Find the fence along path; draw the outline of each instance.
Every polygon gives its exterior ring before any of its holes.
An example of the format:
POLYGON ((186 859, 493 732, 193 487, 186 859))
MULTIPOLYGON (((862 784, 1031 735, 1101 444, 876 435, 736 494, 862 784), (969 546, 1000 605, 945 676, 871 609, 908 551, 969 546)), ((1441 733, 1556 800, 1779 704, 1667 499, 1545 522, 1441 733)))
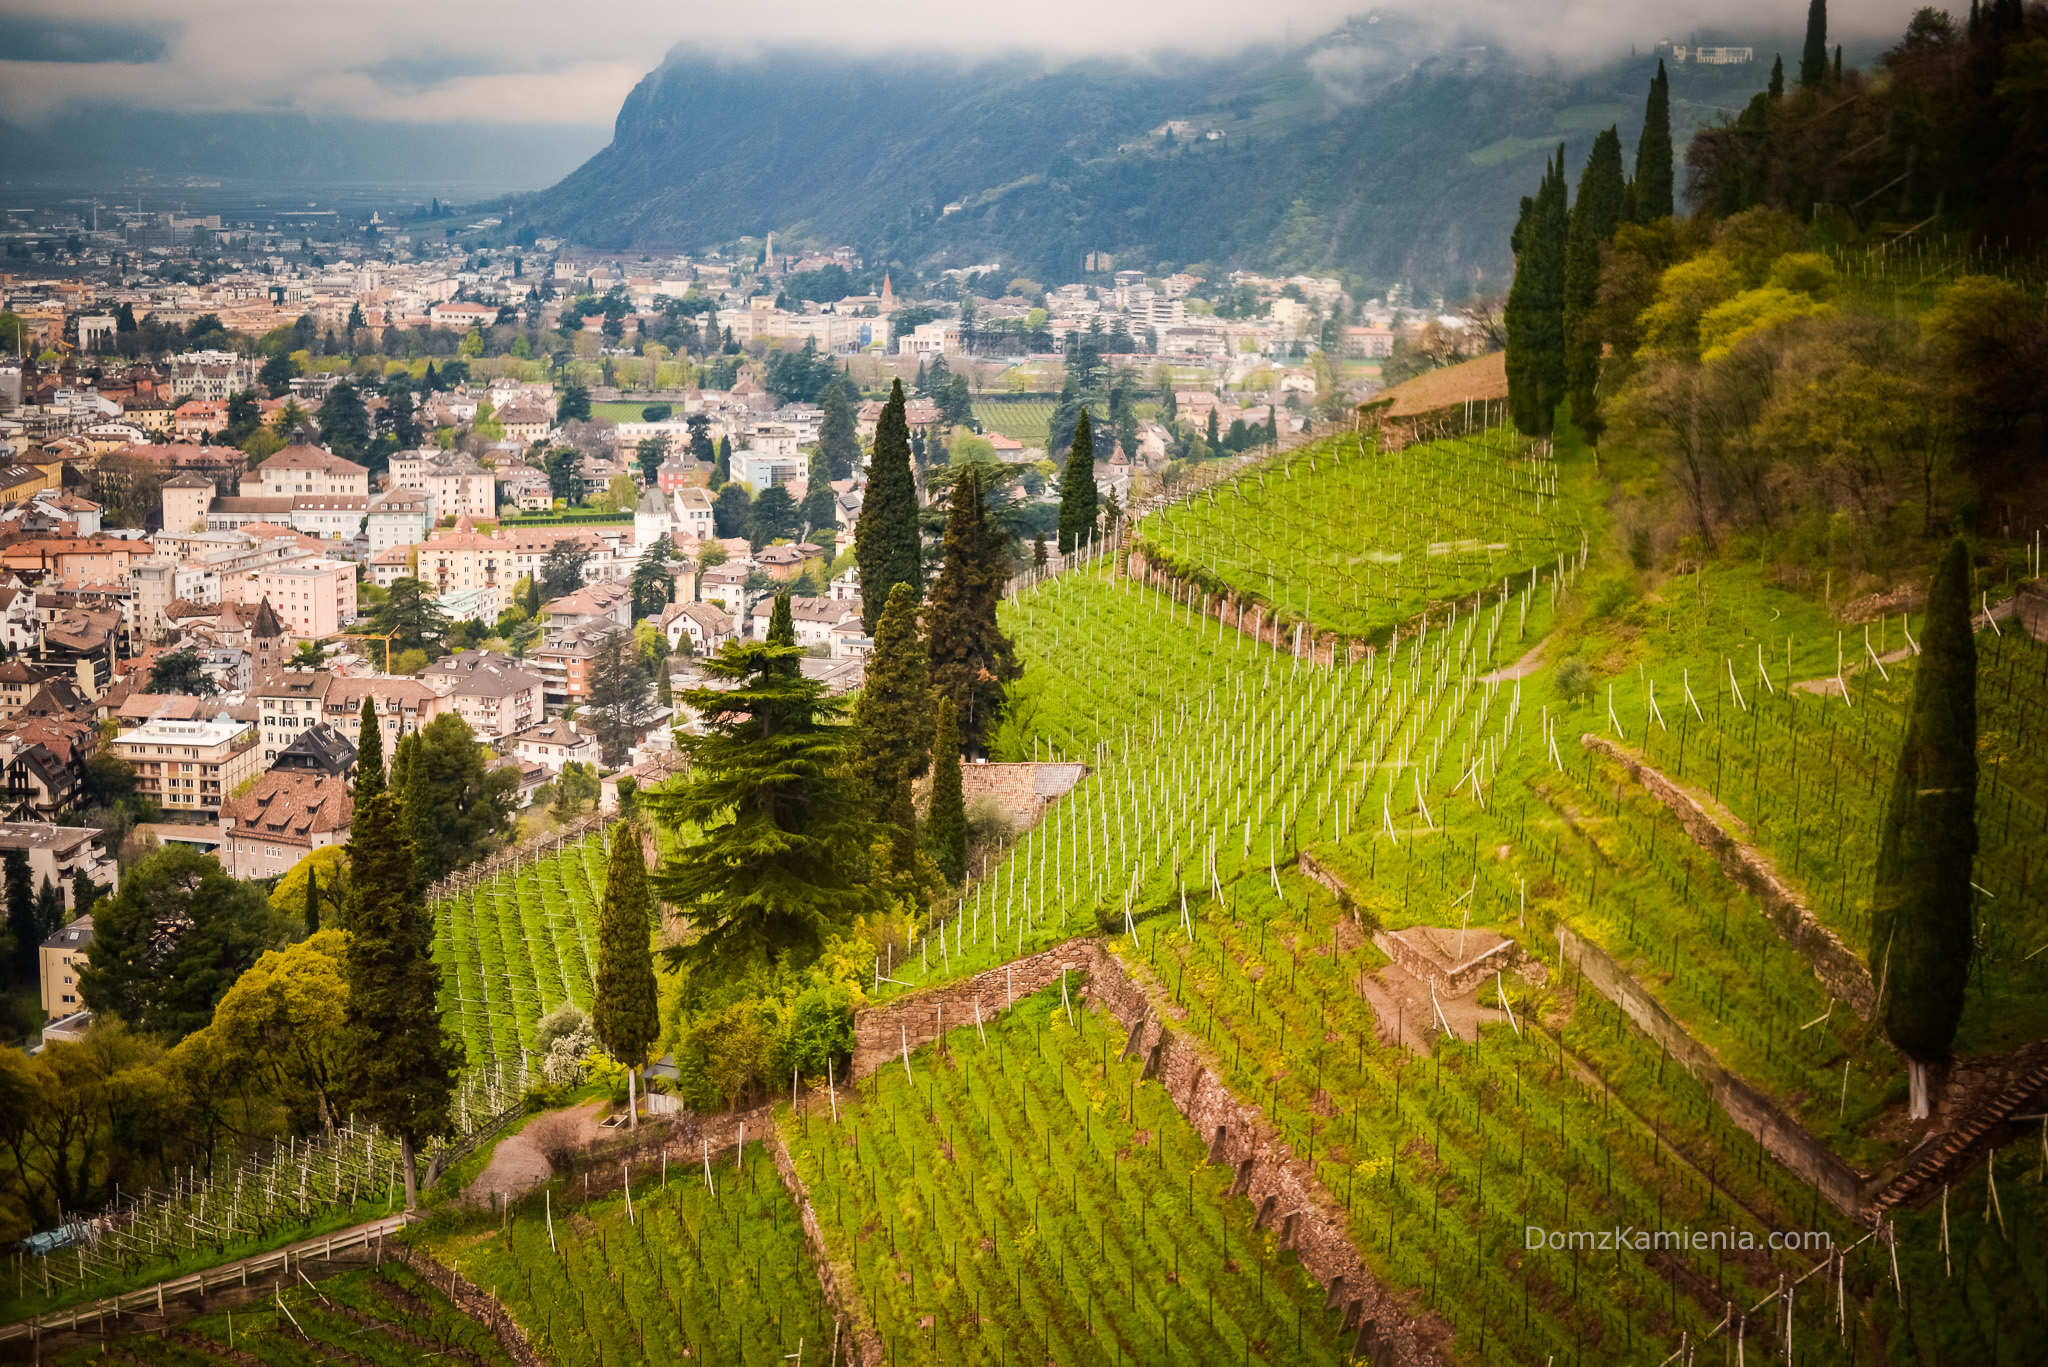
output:
POLYGON ((331 1262, 337 1253, 368 1249, 380 1255, 383 1239, 400 1230, 414 1216, 401 1213, 167 1280, 139 1289, 46 1313, 0 1327, 0 1342, 34 1339, 46 1332, 74 1329, 141 1312, 164 1313, 167 1301, 195 1293, 203 1298, 208 1291, 230 1285, 248 1287, 251 1278, 275 1274, 288 1281, 299 1264, 311 1259, 331 1262))

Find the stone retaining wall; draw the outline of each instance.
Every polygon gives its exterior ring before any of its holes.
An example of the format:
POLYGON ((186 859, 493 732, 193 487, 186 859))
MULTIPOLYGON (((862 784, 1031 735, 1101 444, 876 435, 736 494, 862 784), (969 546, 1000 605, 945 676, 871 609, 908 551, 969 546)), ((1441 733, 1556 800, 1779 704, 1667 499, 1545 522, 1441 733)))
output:
POLYGON ((1056 981, 1062 972, 1079 971, 1087 976, 1078 991, 1081 1005, 1098 1004, 1131 1033, 1125 1056, 1135 1052, 1146 1060, 1145 1078, 1159 1081, 1176 1107, 1209 1142, 1211 1162, 1230 1164, 1237 1174, 1231 1192, 1253 1202, 1258 1227, 1278 1228, 1282 1247, 1293 1248, 1307 1272, 1327 1288, 1327 1305, 1346 1305, 1343 1332, 1354 1335, 1352 1351, 1379 1367, 1431 1367, 1449 1360, 1452 1335, 1440 1318, 1414 1312, 1412 1302, 1371 1275, 1348 1235, 1345 1209, 1316 1177, 1312 1165, 1295 1158, 1257 1106, 1242 1104, 1225 1088, 1199 1039, 1171 1029, 1166 1020, 1185 1017, 1163 990, 1091 937, 1069 942, 999 969, 861 1013, 856 1020, 855 1076, 863 1076, 900 1057, 905 1042, 914 1048, 937 1037, 943 1019, 956 1028, 972 1024, 977 1000, 984 1019, 1056 981))
POLYGON ((1561 924, 1558 929, 1561 962, 1578 969, 1584 980, 1622 1009, 1632 1021, 1700 1082, 1734 1123, 1758 1140, 1786 1168, 1812 1184, 1848 1218, 1862 1219, 1865 1205, 1865 1177, 1760 1092, 1727 1071, 1611 957, 1561 924))
POLYGON ((1876 989, 1865 963, 1822 923, 1778 871, 1770 859, 1729 832, 1691 793, 1622 747, 1602 737, 1586 733, 1581 739, 1582 747, 1618 761, 1641 786, 1676 815, 1689 835, 1719 861, 1725 874, 1753 894, 1777 932, 1804 956, 1819 980, 1862 1019, 1868 1020, 1875 1003, 1876 989))
POLYGON ((937 1039, 948 1021, 953 1026, 973 1024, 977 1007, 984 1019, 1056 982, 1064 971, 1090 972, 1099 963, 1099 950, 1093 940, 1070 941, 969 978, 920 991, 859 1013, 855 1023, 856 1037, 852 1066, 853 1081, 868 1075, 899 1056, 906 1045, 912 1050, 937 1039))
POLYGON ((504 1351, 518 1367, 551 1367, 534 1347, 525 1333, 498 1299, 461 1276, 458 1269, 445 1268, 422 1252, 401 1241, 387 1246, 392 1257, 408 1266, 431 1285, 448 1295, 460 1311, 491 1330, 504 1351))
POLYGON ((840 1265, 831 1257, 806 1186, 793 1163, 778 1130, 771 1130, 771 1149, 779 1176, 798 1208, 807 1245, 818 1271, 821 1286, 837 1317, 850 1324, 851 1333, 845 1360, 857 1367, 878 1367, 887 1360, 884 1345, 868 1314, 851 1269, 840 1265))
POLYGON ((1146 971, 1099 949, 1102 969, 1091 977, 1083 995, 1099 1004, 1132 1033, 1126 1052, 1145 1058, 1147 1076, 1160 1082, 1175 1105, 1209 1144, 1210 1162, 1230 1165, 1236 1172, 1231 1194, 1244 1196, 1257 1209, 1256 1225, 1278 1229, 1282 1247, 1294 1249, 1304 1269, 1327 1289, 1326 1304, 1346 1306, 1342 1331, 1356 1335, 1350 1351, 1380 1367, 1417 1367, 1449 1361, 1452 1335, 1447 1325, 1432 1314, 1416 1314, 1412 1298, 1393 1291, 1370 1272, 1349 1237, 1345 1208, 1317 1179, 1312 1165, 1295 1157, 1257 1107, 1240 1102, 1219 1079, 1215 1063, 1198 1037, 1175 1029, 1168 1023, 1186 1016, 1146 971))

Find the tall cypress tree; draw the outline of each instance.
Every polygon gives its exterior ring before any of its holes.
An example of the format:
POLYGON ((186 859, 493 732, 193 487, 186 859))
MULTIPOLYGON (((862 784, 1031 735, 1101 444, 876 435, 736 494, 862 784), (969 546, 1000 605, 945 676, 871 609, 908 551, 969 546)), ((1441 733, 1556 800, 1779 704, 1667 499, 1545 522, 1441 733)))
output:
POLYGON ((827 387, 822 399, 822 410, 818 448, 825 458, 831 480, 851 479, 859 463, 861 453, 853 400, 855 396, 850 381, 843 377, 827 387))
POLYGON ((425 905, 414 893, 413 847, 406 838, 403 802, 387 790, 356 802, 348 847, 351 883, 356 901, 343 963, 347 992, 343 1032, 342 1090, 357 1112, 399 1140, 407 1209, 417 1206, 416 1153, 425 1142, 453 1130, 452 1098, 464 1051, 443 1029, 437 1000, 443 973, 432 957, 433 920, 425 905))
POLYGON ((988 516, 985 482, 978 466, 969 465, 954 485, 944 541, 944 563, 932 591, 929 609, 929 659, 933 691, 953 702, 958 716, 958 731, 968 752, 981 755, 1006 701, 1006 685, 1023 675, 1012 641, 1000 630, 997 611, 1008 576, 1008 538, 988 516))
POLYGON ((1772 100, 1781 99, 1784 93, 1785 80, 1782 54, 1774 57, 1773 67, 1766 92, 1772 100))
POLYGON ((967 840, 958 718, 953 701, 942 696, 939 700, 933 741, 932 782, 930 811, 925 834, 933 858, 949 882, 957 885, 964 876, 967 840))
POLYGON ((1094 470, 1095 463, 1092 427, 1087 409, 1083 407, 1078 414, 1072 445, 1061 482, 1061 497, 1058 526, 1058 547, 1063 556, 1085 542, 1096 523, 1098 494, 1094 470))
POLYGON ((1510 351, 1507 361, 1511 410, 1519 430, 1530 436, 1547 436, 1552 428, 1555 410, 1565 391, 1564 277, 1567 217, 1562 145, 1555 159, 1546 161, 1545 175, 1537 196, 1526 205, 1512 241, 1517 253, 1516 273, 1505 311, 1510 351))
POLYGON ((1798 81, 1800 89, 1818 88, 1826 78, 1828 65, 1826 0, 1810 0, 1805 36, 1801 54, 1798 81))
POLYGON ((629 1124, 637 1129, 636 1079, 659 1032, 657 990, 651 956, 651 905, 647 885, 647 873, 639 826, 625 821, 612 829, 605 885, 599 911, 599 960, 595 979, 592 1029, 608 1054, 628 1068, 629 1124))
POLYGON ((866 779, 876 802, 892 801, 899 780, 922 775, 928 762, 932 693, 926 644, 918 628, 918 601, 908 585, 900 583, 892 589, 878 625, 861 692, 854 707, 853 771, 866 779))
POLYGON ((904 390, 899 380, 892 383, 891 395, 879 417, 870 465, 870 476, 856 530, 855 554, 862 595, 864 630, 872 637, 893 587, 907 583, 920 598, 923 592, 922 559, 917 493, 910 463, 910 443, 904 390))
POLYGON ((805 498, 799 510, 807 530, 813 533, 823 528, 836 527, 836 495, 830 484, 831 477, 828 463, 822 445, 810 455, 805 498))
POLYGON ((1591 317, 1599 285, 1602 247, 1609 242, 1621 218, 1623 193, 1622 152, 1617 128, 1611 127, 1597 136, 1582 175, 1570 215, 1565 257, 1565 294, 1563 328, 1566 345, 1566 383, 1573 419, 1590 441, 1597 442, 1605 426, 1597 405, 1601 341, 1591 317))
POLYGON ((385 790, 386 782, 381 730, 372 695, 365 694, 361 705, 354 794, 358 802, 385 790))
POLYGON ((41 936, 36 933, 37 924, 33 876, 25 850, 14 849, 7 852, 0 864, 4 871, 4 887, 7 923, 13 935, 17 969, 25 974, 34 969, 38 961, 41 936))
POLYGON ((1871 947, 1873 976, 1881 982, 1886 1033, 1909 1061, 1909 1118, 1924 1119, 1930 1112, 1928 1069, 1947 1060, 1963 1008, 1974 936, 1971 877, 1978 840, 1975 811, 1977 785, 1976 658, 1969 603, 1969 556, 1960 537, 1947 548, 1931 583, 1914 691, 1881 836, 1874 886, 1871 947))
POLYGON ((720 437, 714 459, 711 483, 714 489, 730 481, 731 444, 729 435, 720 437))
POLYGON ((306 932, 309 936, 315 934, 320 930, 319 889, 316 870, 309 865, 303 916, 306 932))
POLYGON ((432 814, 433 803, 428 791, 432 781, 432 762, 421 735, 415 731, 400 738, 394 758, 391 788, 403 799, 406 835, 412 846, 416 894, 423 893, 440 865, 443 834, 436 826, 432 814))
POLYGON ((1669 107, 1669 80, 1661 58, 1647 98, 1643 126, 1634 167, 1632 221, 1646 223, 1674 215, 1675 209, 1674 166, 1669 107))

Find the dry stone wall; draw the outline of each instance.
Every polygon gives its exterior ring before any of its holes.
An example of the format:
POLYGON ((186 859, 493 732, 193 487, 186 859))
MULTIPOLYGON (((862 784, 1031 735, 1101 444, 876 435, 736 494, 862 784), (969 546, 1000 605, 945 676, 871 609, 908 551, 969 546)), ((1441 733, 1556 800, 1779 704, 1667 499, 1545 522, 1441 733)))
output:
POLYGON ((1790 1170, 1817 1187, 1837 1209, 1853 1219, 1864 1216, 1865 1177, 1761 1093, 1726 1070, 1611 957, 1561 924, 1558 928, 1561 962, 1580 971, 1583 979, 1611 1001, 1705 1087, 1724 1112, 1790 1170))
POLYGON ((1725 874, 1753 894, 1778 933, 1806 958, 1818 979, 1862 1019, 1868 1020, 1875 1003, 1875 986, 1863 961, 1823 924, 1767 857, 1726 830, 1695 796, 1626 749, 1602 737, 1586 733, 1581 746, 1619 761, 1634 779, 1675 814, 1694 841, 1718 859, 1725 874))
POLYGON ((1316 1177, 1310 1164, 1295 1157, 1257 1107, 1239 1102, 1223 1084, 1201 1040, 1170 1025, 1186 1015, 1143 970, 1130 968, 1094 937, 1066 943, 1000 969, 861 1013, 856 1021, 855 1072, 860 1077, 898 1058, 905 1044, 912 1048, 935 1039, 946 1020, 954 1028, 972 1024, 977 1003, 984 1019, 1058 980, 1061 972, 1082 972, 1081 1004, 1097 1004, 1119 1022, 1130 1035, 1125 1054, 1144 1058, 1146 1079, 1159 1081, 1176 1107, 1209 1143, 1210 1162, 1230 1165, 1236 1174, 1231 1194, 1245 1196, 1257 1209, 1257 1225, 1277 1229, 1283 1247, 1294 1249, 1305 1270, 1327 1289, 1327 1305, 1345 1305, 1343 1332, 1352 1336, 1352 1352, 1379 1367, 1423 1367, 1448 1361, 1452 1335, 1435 1315, 1416 1313, 1412 1298, 1393 1291, 1371 1273, 1348 1236, 1345 1209, 1316 1177))

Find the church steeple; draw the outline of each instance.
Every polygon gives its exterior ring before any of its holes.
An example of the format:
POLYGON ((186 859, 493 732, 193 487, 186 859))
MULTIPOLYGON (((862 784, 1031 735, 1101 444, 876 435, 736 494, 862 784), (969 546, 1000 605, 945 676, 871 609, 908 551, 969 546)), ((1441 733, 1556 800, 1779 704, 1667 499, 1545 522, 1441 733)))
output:
POLYGON ((883 312, 891 311, 895 306, 895 301, 889 272, 885 269, 885 277, 879 298, 879 309, 883 312))

